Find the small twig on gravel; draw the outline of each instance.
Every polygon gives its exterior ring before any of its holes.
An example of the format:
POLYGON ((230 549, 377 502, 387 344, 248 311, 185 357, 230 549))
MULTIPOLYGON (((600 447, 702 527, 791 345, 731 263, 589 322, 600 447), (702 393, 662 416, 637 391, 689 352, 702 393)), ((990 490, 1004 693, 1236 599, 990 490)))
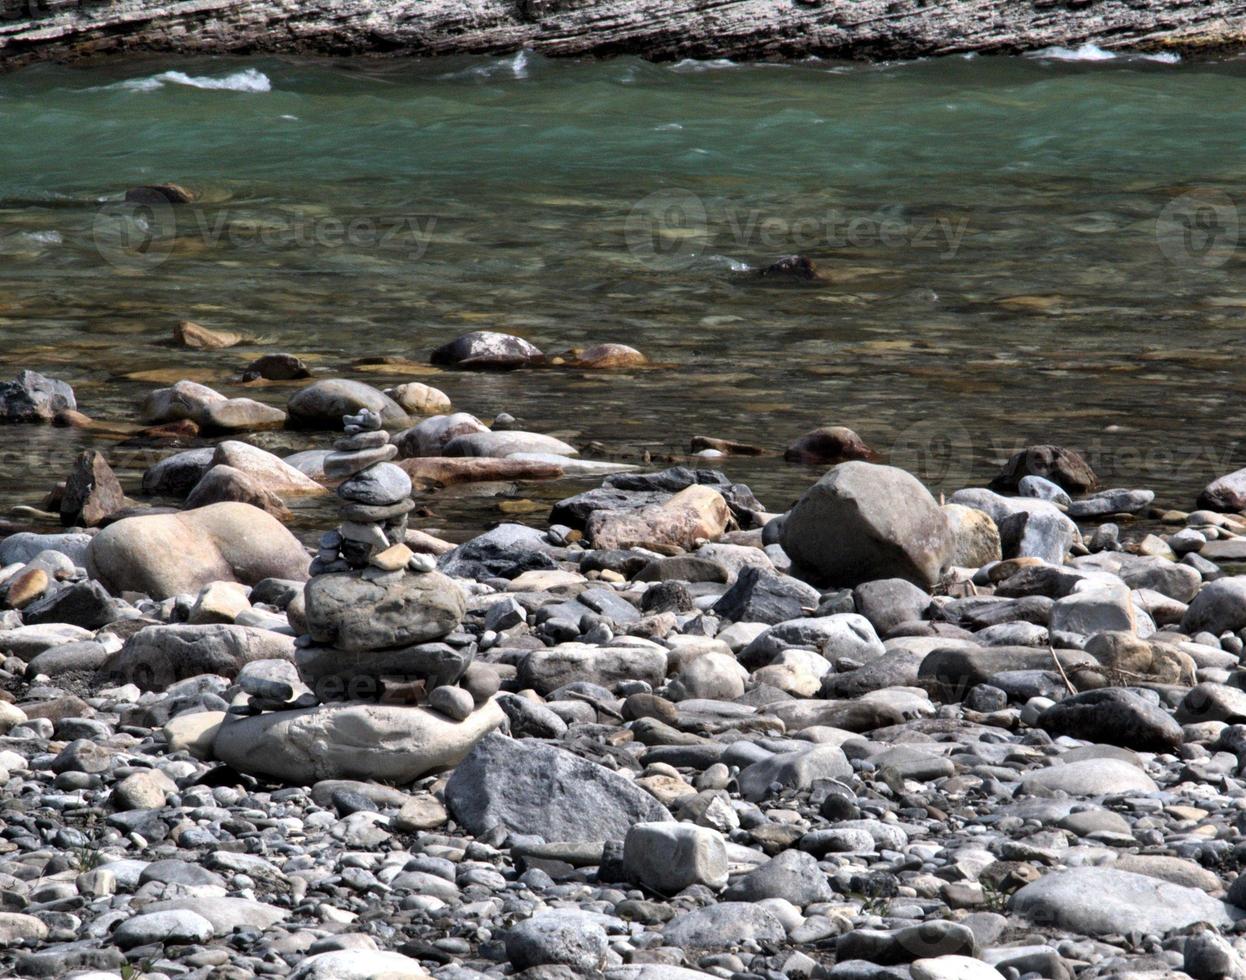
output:
POLYGON ((1059 660, 1053 647, 1049 644, 1049 651, 1070 694, 1077 694, 1076 688, 1072 684, 1068 677, 1062 664, 1059 660))

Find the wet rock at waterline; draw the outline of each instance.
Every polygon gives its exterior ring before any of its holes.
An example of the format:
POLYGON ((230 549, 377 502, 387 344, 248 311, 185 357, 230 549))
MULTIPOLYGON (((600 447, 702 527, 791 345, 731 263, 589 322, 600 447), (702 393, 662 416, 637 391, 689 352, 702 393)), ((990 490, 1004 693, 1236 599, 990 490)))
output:
POLYGON ((63 413, 76 411, 77 404, 73 390, 67 383, 45 376, 33 371, 26 370, 20 372, 14 381, 0 382, 0 422, 15 423, 50 422, 63 413))
POLYGON ((525 339, 508 334, 492 331, 475 331, 459 337, 435 349, 430 356, 431 364, 466 369, 487 369, 504 370, 542 363, 544 358, 542 351, 525 339))

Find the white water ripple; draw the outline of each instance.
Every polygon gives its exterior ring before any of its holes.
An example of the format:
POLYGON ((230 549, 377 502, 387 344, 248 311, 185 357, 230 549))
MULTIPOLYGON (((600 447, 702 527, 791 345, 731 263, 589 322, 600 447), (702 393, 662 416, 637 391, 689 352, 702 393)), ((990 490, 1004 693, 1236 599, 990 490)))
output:
POLYGON ((167 71, 151 76, 127 80, 104 87, 105 89, 138 92, 151 92, 159 90, 168 85, 180 85, 199 89, 232 91, 250 93, 266 93, 272 90, 271 81, 267 75, 253 67, 219 77, 207 76, 192 76, 180 71, 167 71))

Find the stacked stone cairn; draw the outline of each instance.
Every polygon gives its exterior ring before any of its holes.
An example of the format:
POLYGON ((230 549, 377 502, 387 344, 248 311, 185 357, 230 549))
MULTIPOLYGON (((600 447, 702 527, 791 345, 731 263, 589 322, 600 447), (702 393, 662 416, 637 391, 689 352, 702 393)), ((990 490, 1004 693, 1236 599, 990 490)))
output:
POLYGON ((322 537, 304 594, 307 634, 299 638, 296 659, 299 675, 319 701, 374 701, 390 704, 426 704, 457 720, 470 714, 477 702, 468 691, 456 686, 472 661, 473 647, 467 643, 457 647, 441 641, 455 631, 465 612, 465 595, 454 581, 436 571, 433 557, 412 552, 405 543, 408 514, 413 507, 411 479, 391 461, 397 453, 376 412, 365 410, 344 417, 345 433, 325 462, 326 476, 344 480, 338 487, 342 524, 322 537))

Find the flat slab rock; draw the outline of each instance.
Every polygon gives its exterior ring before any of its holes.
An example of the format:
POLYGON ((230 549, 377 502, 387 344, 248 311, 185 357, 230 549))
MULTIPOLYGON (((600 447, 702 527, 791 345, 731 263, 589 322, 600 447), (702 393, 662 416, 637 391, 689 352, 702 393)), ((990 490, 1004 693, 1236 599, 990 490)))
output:
POLYGON ((240 771, 304 786, 322 779, 364 779, 399 784, 408 783, 432 771, 458 764, 479 740, 503 722, 505 716, 495 702, 488 701, 460 723, 427 708, 368 704, 325 705, 301 710, 272 712, 223 723, 212 746, 216 758, 240 771))
POLYGON ((1242 912, 1198 889, 1174 884, 1157 878, 1109 868, 1083 867, 1050 873, 1019 890, 1012 899, 1012 910, 1026 916, 1036 925, 1088 935, 1126 934, 1136 932, 1164 935, 1203 921, 1220 929, 1230 925, 1242 912))

